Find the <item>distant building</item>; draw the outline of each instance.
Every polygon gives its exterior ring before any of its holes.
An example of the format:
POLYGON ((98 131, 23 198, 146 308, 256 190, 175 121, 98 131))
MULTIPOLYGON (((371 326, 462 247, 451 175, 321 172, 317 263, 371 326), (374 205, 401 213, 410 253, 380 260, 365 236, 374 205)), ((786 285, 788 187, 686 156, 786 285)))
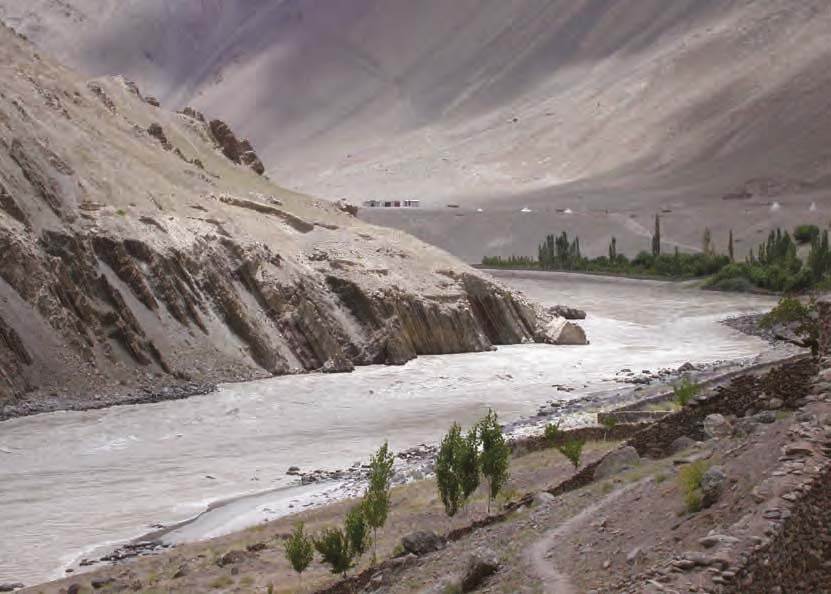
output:
POLYGON ((374 208, 380 207, 383 208, 420 208, 420 200, 412 199, 408 199, 406 200, 368 200, 363 202, 363 207, 374 208))

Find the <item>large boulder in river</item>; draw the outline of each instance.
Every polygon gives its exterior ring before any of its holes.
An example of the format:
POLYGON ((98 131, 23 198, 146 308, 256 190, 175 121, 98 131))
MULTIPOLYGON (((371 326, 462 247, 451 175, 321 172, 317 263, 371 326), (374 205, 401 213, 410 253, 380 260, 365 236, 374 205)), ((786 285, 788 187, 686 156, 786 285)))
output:
POLYGON ((585 332, 582 327, 574 323, 568 321, 562 317, 555 317, 541 328, 539 341, 554 345, 587 345, 588 341, 585 332))

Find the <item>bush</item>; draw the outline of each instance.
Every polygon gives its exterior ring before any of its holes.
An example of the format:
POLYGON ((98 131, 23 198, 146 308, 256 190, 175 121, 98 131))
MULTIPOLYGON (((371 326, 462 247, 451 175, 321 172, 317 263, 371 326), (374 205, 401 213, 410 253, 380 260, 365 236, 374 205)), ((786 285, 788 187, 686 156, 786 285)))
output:
POLYGON ((678 480, 679 486, 686 508, 689 513, 694 513, 701 510, 703 497, 701 490, 701 482, 704 475, 709 468, 709 464, 704 461, 699 461, 683 466, 678 473, 678 480))
POLYGON ((370 541, 370 528, 366 521, 362 504, 352 508, 347 514, 345 520, 345 531, 351 552, 354 557, 359 558, 367 551, 370 541))
POLYGON ((557 449, 573 464, 575 471, 579 468, 581 458, 582 450, 585 444, 584 440, 570 438, 567 438, 557 449))
POLYGON ((689 376, 685 376, 679 384, 673 385, 674 398, 674 402, 683 408, 696 396, 701 392, 701 386, 691 380, 689 376))
POLYGON ((800 244, 806 244, 810 243, 820 235, 820 229, 815 225, 804 224, 796 227, 793 234, 793 237, 796 242, 800 244))
POLYGON ((805 306, 799 299, 786 297, 780 300, 777 306, 762 318, 759 323, 760 328, 768 329, 780 324, 789 324, 793 326, 792 331, 799 337, 799 341, 791 341, 799 346, 810 348, 815 357, 819 352, 819 338, 820 330, 817 318, 816 303, 812 300, 805 306))
POLYGON ((558 424, 548 423, 544 429, 544 439, 549 447, 556 447, 559 442, 563 439, 564 435, 558 424))
POLYGON ((339 528, 325 528, 319 536, 314 539, 314 546, 320 554, 324 563, 330 565, 332 574, 340 574, 345 577, 347 571, 353 567, 353 556, 346 534, 339 528))
POLYGON ((303 522, 298 522, 294 527, 292 534, 285 542, 285 556, 292 566, 295 572, 301 577, 303 572, 307 569, 313 559, 314 553, 314 546, 312 540, 305 534, 303 522))

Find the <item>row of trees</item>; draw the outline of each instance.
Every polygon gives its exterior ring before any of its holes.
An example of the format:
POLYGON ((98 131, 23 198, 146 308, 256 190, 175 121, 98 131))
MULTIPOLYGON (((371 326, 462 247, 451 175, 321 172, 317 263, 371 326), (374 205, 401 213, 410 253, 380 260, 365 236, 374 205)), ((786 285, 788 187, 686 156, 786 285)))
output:
POLYGON ((816 287, 823 288, 831 288, 831 253, 828 230, 821 231, 813 226, 799 226, 792 236, 786 231, 779 229, 770 232, 768 238, 749 254, 745 262, 731 264, 718 271, 710 284, 716 288, 730 290, 744 290, 759 288, 771 291, 788 293, 805 291, 816 287), (810 243, 809 252, 804 262, 798 255, 799 245, 810 243))
POLYGON ((509 477, 510 450, 498 421, 497 413, 490 409, 488 414, 464 435, 459 424, 454 422, 450 429, 441 442, 436 462, 436 478, 438 490, 447 515, 453 517, 461 508, 465 507, 470 498, 478 488, 483 476, 488 484, 488 514, 493 501, 502 490, 509 477))
POLYGON ((390 492, 394 459, 386 441, 371 459, 368 486, 361 501, 346 514, 343 527, 326 527, 318 535, 308 535, 302 522, 295 525, 292 535, 285 541, 285 555, 300 579, 314 558, 314 549, 320 554, 322 562, 330 566, 332 573, 345 575, 368 550, 371 543, 373 550, 373 564, 377 559, 377 532, 386 524, 390 507, 390 492))
POLYGON ((771 232, 767 240, 750 253, 745 262, 736 262, 733 230, 729 230, 726 253, 718 253, 709 228, 705 228, 702 236, 700 253, 681 253, 676 246, 673 253, 663 253, 660 215, 656 215, 651 240, 651 251, 641 251, 633 260, 619 252, 616 237, 611 238, 606 255, 594 258, 582 257, 579 236, 571 239, 565 231, 558 236, 548 235, 538 247, 537 261, 526 256, 496 257, 483 258, 483 265, 512 268, 536 268, 546 270, 581 271, 618 274, 653 276, 678 279, 714 276, 710 283, 713 288, 738 291, 760 289, 781 292, 803 291, 824 284, 831 288, 831 251, 829 247, 829 232, 812 225, 799 225, 792 235, 780 229, 771 232), (810 244, 810 252, 804 263, 799 256, 799 246, 810 244))
MULTIPOLYGON (((302 582, 302 575, 313 562, 316 550, 322 562, 330 567, 332 573, 344 576, 372 546, 373 550, 373 563, 377 562, 377 532, 385 526, 390 512, 390 492, 394 459, 386 441, 370 460, 368 485, 361 501, 347 512, 342 527, 326 527, 316 534, 309 534, 302 522, 297 523, 284 545, 286 558, 302 582)), ((451 518, 465 507, 484 479, 487 484, 487 509, 489 514, 492 503, 503 490, 508 482, 511 450, 495 411, 489 409, 488 414, 464 434, 459 424, 454 422, 440 444, 436 460, 436 483, 446 514, 451 518)), ((547 446, 555 448, 569 460, 576 471, 579 467, 585 441, 572 437, 554 424, 548 424, 543 432, 547 446)))

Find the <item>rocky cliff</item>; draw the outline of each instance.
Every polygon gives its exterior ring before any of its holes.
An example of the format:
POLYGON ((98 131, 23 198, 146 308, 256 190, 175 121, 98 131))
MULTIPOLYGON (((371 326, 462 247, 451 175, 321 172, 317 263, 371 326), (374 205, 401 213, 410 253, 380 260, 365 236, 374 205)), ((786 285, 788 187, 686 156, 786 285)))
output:
POLYGON ((488 350, 493 345, 535 340, 575 340, 575 328, 552 326, 549 315, 442 252, 401 233, 365 224, 335 205, 283 190, 259 174, 262 169, 250 143, 238 140, 224 123, 210 122, 192 109, 179 114, 162 111, 155 100, 143 98, 136 85, 118 78, 87 81, 38 54, 27 41, 4 27, 0 32, 0 242, 0 417, 65 407, 84 407, 188 394, 208 383, 307 371, 349 371, 356 365, 405 362, 418 355, 488 350))

